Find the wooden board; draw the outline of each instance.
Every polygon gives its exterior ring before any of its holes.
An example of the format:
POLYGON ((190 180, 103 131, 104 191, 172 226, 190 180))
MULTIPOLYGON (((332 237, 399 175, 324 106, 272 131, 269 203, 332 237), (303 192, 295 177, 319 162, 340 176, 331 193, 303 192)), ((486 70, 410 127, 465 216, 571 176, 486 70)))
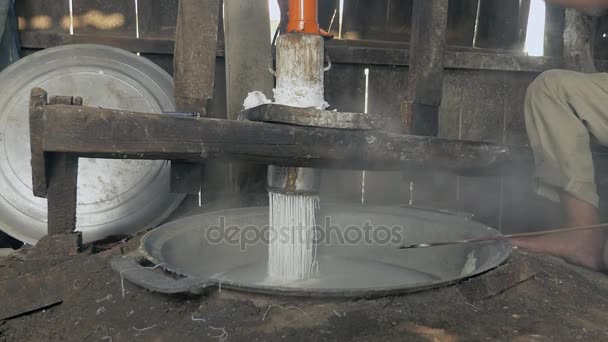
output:
MULTIPOLYGON (((340 64, 334 64, 331 70, 325 73, 325 97, 327 101, 332 107, 341 111, 354 112, 364 112, 365 84, 365 67, 360 65, 340 64)), ((339 199, 344 201, 361 203, 362 187, 363 175, 361 171, 339 170, 324 170, 322 175, 321 196, 333 199, 339 199)))
POLYGON ((339 19, 340 15, 339 10, 340 0, 324 0, 319 2, 318 16, 320 27, 326 30, 332 34, 337 37, 339 32, 339 19), (331 23, 333 18, 333 24, 331 23))
POLYGON ((594 39, 595 39, 594 44, 594 52, 595 58, 605 59, 608 58, 608 16, 604 16, 597 19, 597 26, 594 39))
POLYGON ((439 113, 439 137, 449 139, 461 139, 461 131, 460 127, 461 123, 461 101, 463 88, 460 81, 459 74, 461 72, 454 70, 446 70, 444 80, 443 89, 443 98, 439 113))
POLYGON ((528 145, 528 140, 526 132, 524 114, 524 106, 527 89, 530 84, 538 75, 538 73, 505 73, 505 132, 504 143, 511 145, 528 145))
POLYGON ((386 124, 385 131, 395 133, 403 133, 401 115, 401 103, 404 101, 408 75, 408 68, 404 67, 386 66, 369 66, 369 77, 368 112, 381 115, 386 124))
POLYGON ((36 274, 27 274, 11 279, 0 281, 0 285, 3 295, 3 303, 0 307, 0 320, 4 320, 61 303, 65 292, 66 292, 65 286, 69 281, 65 273, 59 266, 36 274))
POLYGON ((475 31, 478 4, 479 0, 460 0, 456 1, 450 1, 449 5, 447 37, 447 45, 469 46, 473 46, 473 42, 475 31))
POLYGON ((127 36, 136 37, 136 24, 137 20, 134 0, 115 1, 101 0, 73 0, 73 8, 74 30, 74 34, 88 34, 111 35, 127 36))
POLYGON ((464 71, 459 73, 460 84, 462 91, 461 96, 461 106, 462 110, 461 125, 461 139, 502 143, 503 141, 505 97, 504 77, 504 73, 500 72, 490 72, 464 71))
MULTIPOLYGON (((408 71, 407 67, 377 66, 369 66, 368 112, 380 115, 384 120, 386 124, 384 131, 395 133, 403 132, 400 109, 402 101, 404 100, 407 83, 408 71)), ((385 205, 408 204, 410 200, 410 186, 412 182, 410 175, 404 172, 375 172, 367 171, 365 175, 365 203, 371 205, 385 205)))
POLYGON ((219 0, 182 0, 179 6, 179 15, 174 58, 174 75, 176 106, 177 111, 197 112, 206 115, 208 102, 213 98, 217 41, 219 22, 220 4, 219 0))
POLYGON ((563 48, 563 35, 565 19, 565 12, 564 8, 546 3, 546 15, 545 19, 546 21, 544 45, 544 55, 549 56, 561 56, 563 48))
MULTIPOLYGON (((504 138, 505 97, 504 74, 500 72, 482 72, 468 71, 460 74, 462 88, 461 107, 461 139, 502 143, 504 138)), ((495 228, 500 228, 501 200, 502 183, 500 177, 478 177, 472 178, 460 177, 459 186, 459 198, 462 202, 462 209, 467 212, 473 212, 478 220, 495 228)))
POLYGON ((517 47, 519 32, 519 10, 520 0, 484 0, 480 2, 480 11, 478 27, 476 47, 487 48, 493 48, 512 49, 517 47))
POLYGON ((19 29, 22 31, 37 31, 56 32, 69 33, 70 27, 70 23, 69 0, 57 0, 53 1, 43 0, 19 0, 15 2, 16 13, 19 23, 19 29))
POLYGON ((412 0, 378 0, 374 1, 362 0, 349 0, 344 2, 344 7, 342 37, 344 39, 379 40, 396 41, 404 42, 409 41, 411 24, 412 8, 412 0))
POLYGON ((171 38, 175 37, 175 33, 177 22, 177 13, 179 0, 138 0, 138 8, 139 30, 140 37, 158 37, 171 38))

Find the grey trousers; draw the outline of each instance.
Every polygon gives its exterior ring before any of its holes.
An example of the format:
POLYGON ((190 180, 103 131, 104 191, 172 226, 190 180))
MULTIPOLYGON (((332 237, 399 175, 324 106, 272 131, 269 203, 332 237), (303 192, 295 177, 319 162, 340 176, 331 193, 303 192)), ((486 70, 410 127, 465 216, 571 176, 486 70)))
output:
POLYGON ((525 115, 527 131, 534 154, 536 167, 535 176, 535 189, 538 194, 554 201, 559 201, 559 192, 563 191, 594 206, 598 207, 599 199, 596 188, 590 142, 594 141, 608 146, 608 73, 587 74, 562 70, 552 70, 543 73, 529 86, 525 102, 525 115))

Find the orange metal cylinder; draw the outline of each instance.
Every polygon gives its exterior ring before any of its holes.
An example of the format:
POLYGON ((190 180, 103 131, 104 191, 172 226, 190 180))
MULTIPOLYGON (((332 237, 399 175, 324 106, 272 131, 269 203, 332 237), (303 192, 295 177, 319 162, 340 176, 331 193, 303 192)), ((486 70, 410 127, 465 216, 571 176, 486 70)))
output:
POLYGON ((289 0, 289 21, 287 27, 287 32, 292 33, 296 32, 301 33, 316 34, 320 34, 320 29, 318 21, 318 0, 289 0))

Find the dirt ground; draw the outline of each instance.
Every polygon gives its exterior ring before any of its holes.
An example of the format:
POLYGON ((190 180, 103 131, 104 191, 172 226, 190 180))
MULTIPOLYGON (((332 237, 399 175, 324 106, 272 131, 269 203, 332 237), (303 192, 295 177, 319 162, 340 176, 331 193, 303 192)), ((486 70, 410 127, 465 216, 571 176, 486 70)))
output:
POLYGON ((61 303, 0 322, 0 341, 277 341, 284 340, 307 341, 368 341, 372 340, 395 341, 470 341, 493 340, 527 341, 582 340, 598 341, 608 339, 608 278, 603 275, 586 271, 566 264, 556 259, 515 252, 506 265, 482 276, 453 286, 406 296, 367 300, 326 300, 260 296, 215 289, 201 296, 170 296, 153 293, 124 282, 124 293, 120 275, 110 268, 109 259, 138 247, 138 238, 93 255, 91 247, 78 255, 66 256, 64 251, 55 253, 40 246, 0 260, 0 290, 3 294, 2 305, 14 305, 20 296, 8 295, 12 283, 27 289, 41 279, 52 279, 52 288, 61 293, 61 303))

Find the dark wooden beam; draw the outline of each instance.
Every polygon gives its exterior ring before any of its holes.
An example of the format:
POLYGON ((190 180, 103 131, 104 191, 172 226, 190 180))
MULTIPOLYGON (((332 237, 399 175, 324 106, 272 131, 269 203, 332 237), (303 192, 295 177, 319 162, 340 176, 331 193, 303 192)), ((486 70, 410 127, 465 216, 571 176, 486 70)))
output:
MULTIPOLYGON (((325 168, 341 168, 379 170, 400 170, 412 167, 428 167, 456 171, 500 167, 507 163, 517 164, 524 163, 531 164, 532 156, 527 148, 512 148, 495 144, 442 139, 431 137, 392 134, 383 132, 321 128, 227 120, 186 118, 94 108, 56 105, 45 107, 43 117, 45 124, 42 149, 48 153, 68 153, 86 157, 129 159, 185 160, 199 162, 211 159, 230 161, 239 161, 286 166, 299 166, 325 168)), ((44 176, 35 170, 35 175, 44 176)))
MULTIPOLYGON (((446 51, 445 60, 445 67, 452 69, 537 72, 563 67, 563 61, 561 57, 541 57, 527 56, 521 53, 507 50, 487 49, 474 49, 452 46, 446 51)), ((22 48, 39 49, 67 44, 86 43, 101 44, 121 48, 135 52, 169 55, 174 52, 174 40, 166 38, 146 38, 108 37, 92 35, 76 35, 72 36, 64 34, 36 32, 21 32, 22 48)), ((333 40, 326 43, 326 49, 334 64, 394 65, 399 66, 409 66, 409 43, 370 41, 333 40)), ((224 57, 224 42, 219 40, 216 52, 218 57, 224 57)), ((597 59, 596 64, 600 70, 608 70, 608 61, 597 59)), ((557 55, 561 56, 563 41, 563 36, 560 32, 558 41, 562 44, 556 47, 557 55)))
POLYGON ((444 58, 445 54, 448 6, 448 0, 414 0, 412 31, 410 46, 408 87, 406 94, 406 99, 402 107, 403 129, 418 134, 436 136, 438 132, 438 115, 442 97, 443 85, 444 58))
POLYGON ((38 49, 71 44, 97 44, 110 46, 124 49, 135 52, 148 53, 153 53, 172 54, 175 46, 175 40, 172 38, 153 38, 155 37, 140 38, 124 36, 109 36, 90 34, 80 34, 70 35, 66 33, 62 33, 43 31, 20 31, 20 40, 22 48, 38 49))

